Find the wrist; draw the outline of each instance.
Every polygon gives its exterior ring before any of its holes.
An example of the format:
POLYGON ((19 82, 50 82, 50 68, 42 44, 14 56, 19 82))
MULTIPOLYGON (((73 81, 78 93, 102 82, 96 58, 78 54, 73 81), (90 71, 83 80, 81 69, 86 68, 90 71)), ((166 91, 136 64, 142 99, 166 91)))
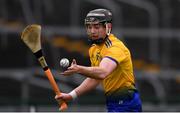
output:
POLYGON ((77 97, 77 92, 76 94, 75 90, 73 90, 68 94, 71 95, 71 96, 74 101, 77 97))

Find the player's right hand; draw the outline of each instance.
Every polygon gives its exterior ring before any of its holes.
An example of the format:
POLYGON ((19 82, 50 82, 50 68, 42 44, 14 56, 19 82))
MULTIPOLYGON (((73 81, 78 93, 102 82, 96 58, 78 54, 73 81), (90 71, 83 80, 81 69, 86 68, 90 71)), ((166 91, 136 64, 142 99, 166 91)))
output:
POLYGON ((61 95, 56 95, 55 98, 58 103, 61 103, 62 99, 63 100, 67 102, 73 99, 71 95, 67 93, 61 93, 61 95))

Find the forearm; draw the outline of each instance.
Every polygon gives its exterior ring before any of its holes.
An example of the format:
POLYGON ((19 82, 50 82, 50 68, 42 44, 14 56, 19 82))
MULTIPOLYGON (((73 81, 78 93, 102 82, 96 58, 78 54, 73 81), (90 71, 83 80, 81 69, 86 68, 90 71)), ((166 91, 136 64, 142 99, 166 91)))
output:
POLYGON ((85 75, 85 76, 96 79, 100 79, 101 80, 105 78, 107 73, 106 70, 100 67, 92 67, 78 66, 79 70, 79 72, 78 70, 79 74, 85 75))
POLYGON ((96 86, 101 82, 99 80, 88 78, 86 78, 81 84, 81 85, 76 88, 75 89, 76 94, 77 92, 77 96, 79 96, 95 88, 96 88, 96 86))
POLYGON ((103 80, 105 78, 117 67, 117 63, 108 58, 103 58, 99 65, 100 66, 94 67, 89 67, 77 65, 78 67, 78 73, 79 73, 86 76, 91 78, 103 80))

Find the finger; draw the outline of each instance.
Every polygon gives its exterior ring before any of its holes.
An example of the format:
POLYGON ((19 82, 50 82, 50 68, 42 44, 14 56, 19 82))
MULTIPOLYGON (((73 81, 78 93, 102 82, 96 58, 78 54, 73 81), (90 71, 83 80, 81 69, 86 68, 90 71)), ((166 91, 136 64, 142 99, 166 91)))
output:
POLYGON ((73 59, 73 64, 77 64, 75 59, 73 59))
POLYGON ((57 95, 56 94, 55 99, 62 99, 62 95, 57 95))
POLYGON ((63 73, 60 73, 60 75, 64 75, 63 76, 67 74, 63 73))
POLYGON ((69 70, 69 69, 65 71, 60 73, 61 74, 67 74, 71 72, 73 70, 69 70))
POLYGON ((76 64, 76 60, 74 58, 71 64, 72 65, 76 64))
POLYGON ((64 72, 62 72, 58 74, 63 75, 64 75, 64 72))
POLYGON ((68 74, 73 72, 72 68, 71 68, 67 70, 62 73, 68 74))
POLYGON ((62 74, 60 75, 66 76, 71 74, 68 72, 64 72, 59 74, 62 74))
POLYGON ((55 100, 61 105, 62 104, 64 100, 60 99, 55 100))
POLYGON ((66 71, 72 70, 73 69, 72 65, 71 67, 68 67, 66 71))

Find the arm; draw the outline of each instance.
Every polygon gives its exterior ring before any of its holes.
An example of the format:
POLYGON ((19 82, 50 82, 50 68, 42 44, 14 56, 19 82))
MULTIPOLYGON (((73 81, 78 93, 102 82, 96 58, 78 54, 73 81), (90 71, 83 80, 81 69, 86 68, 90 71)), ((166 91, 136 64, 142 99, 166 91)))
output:
POLYGON ((82 85, 80 85, 76 88, 74 89, 77 94, 77 96, 79 96, 95 88, 96 88, 96 86, 101 82, 98 80, 90 78, 86 78, 81 84, 82 85))
POLYGON ((76 95, 74 96, 79 96, 95 88, 100 82, 99 80, 88 78, 86 78, 81 84, 80 86, 79 84, 79 86, 69 93, 61 93, 61 95, 56 95, 55 98, 57 101, 61 101, 62 99, 67 102, 68 101, 72 100, 72 99, 76 97, 73 97, 73 95, 76 95), (72 93, 70 93, 73 92, 73 93, 74 94, 72 95, 72 93))
MULTIPOLYGON (((68 69, 68 70, 60 74, 64 75, 68 75, 76 73, 80 73, 84 75, 85 76, 90 77, 86 79, 81 83, 82 84, 73 90, 73 95, 78 96, 79 96, 91 90, 97 86, 99 83, 101 81, 97 79, 102 79, 109 75, 117 66, 117 64, 112 60, 108 58, 103 58, 103 60, 101 61, 99 66, 97 67, 89 67, 77 65, 75 60, 74 59, 71 65, 68 69), (93 79, 94 78, 96 79, 93 79)), ((72 100, 73 98, 71 91, 70 93, 61 93, 61 95, 56 95, 55 99, 58 101, 62 99, 66 101, 72 100)))
POLYGON ((113 70, 117 67, 117 63, 111 59, 109 58, 105 58, 107 57, 103 58, 99 65, 100 66, 93 67, 89 67, 78 65, 77 65, 75 60, 74 60, 69 68, 63 73, 61 74, 66 75, 70 75, 75 73, 79 73, 87 77, 94 78, 94 79, 98 79, 102 80, 103 79, 111 73, 112 73, 113 70))

